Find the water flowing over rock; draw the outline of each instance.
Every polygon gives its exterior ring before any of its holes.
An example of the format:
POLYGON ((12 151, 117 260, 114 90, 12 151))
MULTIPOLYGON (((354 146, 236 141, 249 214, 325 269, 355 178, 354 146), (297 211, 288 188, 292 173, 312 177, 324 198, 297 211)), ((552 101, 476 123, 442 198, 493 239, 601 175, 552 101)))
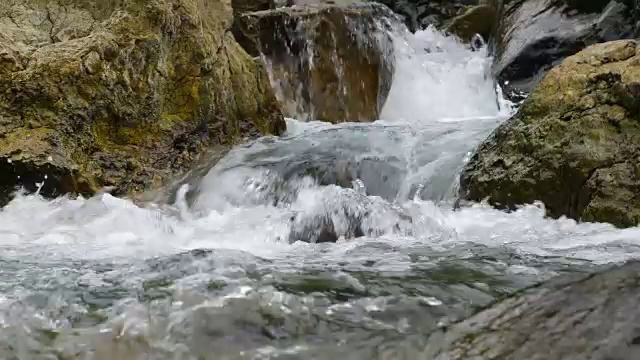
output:
POLYGON ((637 325, 640 320, 637 304, 640 299, 640 262, 632 261, 619 267, 588 275, 575 275, 554 279, 544 284, 517 293, 512 297, 496 304, 445 331, 440 331, 431 335, 422 358, 438 360, 473 359, 530 359, 534 360, 561 359, 637 359, 640 355, 640 334, 637 325))
POLYGON ((508 82, 504 89, 509 93, 521 94, 530 92, 547 71, 567 57, 576 53, 591 44, 633 37, 637 17, 633 12, 639 8, 635 1, 617 0, 597 0, 585 1, 563 0, 499 0, 499 18, 494 39, 494 44, 496 56, 495 71, 501 84, 508 82))
POLYGON ((232 0, 232 5, 233 9, 236 14, 241 14, 247 12, 259 11, 272 9, 276 7, 276 2, 273 0, 232 0))
POLYGON ((469 8, 462 14, 454 18, 446 25, 446 32, 454 34, 467 43, 472 41, 472 40, 476 34, 482 36, 485 40, 489 39, 497 17, 496 9, 493 5, 485 4, 480 4, 482 5, 473 6, 469 8))
POLYGON ((32 191, 42 182, 41 195, 52 196, 70 193, 90 194, 103 186, 114 186, 116 194, 134 194, 161 184, 168 178, 185 170, 214 144, 229 145, 237 140, 266 133, 280 134, 286 126, 268 81, 265 66, 250 57, 236 42, 230 32, 233 19, 231 1, 171 0, 108 1, 62 0, 17 0, 0 3, 0 202, 4 202, 17 185, 32 191))
POLYGON ((307 209, 303 212, 297 213, 291 220, 291 228, 288 239, 290 242, 301 241, 312 243, 320 243, 335 242, 342 238, 347 240, 362 237, 377 237, 387 234, 397 233, 402 234, 410 234, 411 217, 401 209, 390 204, 377 197, 368 197, 364 194, 359 192, 340 189, 336 187, 329 187, 318 196, 314 206, 307 209))
POLYGON ((378 4, 354 4, 346 6, 338 5, 320 4, 241 14, 239 24, 241 35, 237 37, 242 45, 251 55, 263 57, 271 70, 271 77, 286 115, 297 118, 308 118, 336 123, 346 121, 372 121, 377 119, 390 88, 393 75, 393 64, 392 45, 385 28, 393 15, 386 7, 378 4))
POLYGON ((567 216, 574 219, 591 222, 607 222, 622 227, 636 226, 640 221, 640 169, 637 164, 640 157, 640 57, 637 43, 631 39, 594 45, 564 60, 562 64, 551 70, 526 100, 516 116, 504 123, 482 144, 466 166, 461 177, 462 198, 478 201, 488 198, 490 203, 499 207, 513 209, 516 205, 541 201, 545 204, 548 214, 554 217, 567 216))
POLYGON ((468 6, 472 6, 479 5, 481 1, 475 0, 377 0, 377 2, 384 4, 403 17, 405 23, 410 30, 415 32, 417 30, 424 29, 429 26, 434 26, 437 28, 443 28, 449 20, 465 12, 468 6))

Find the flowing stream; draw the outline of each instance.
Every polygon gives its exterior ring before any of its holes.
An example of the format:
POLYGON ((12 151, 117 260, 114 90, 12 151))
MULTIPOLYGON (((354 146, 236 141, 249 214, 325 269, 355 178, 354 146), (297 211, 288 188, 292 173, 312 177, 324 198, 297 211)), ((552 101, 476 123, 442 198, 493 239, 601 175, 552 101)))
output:
POLYGON ((351 359, 417 359, 422 349, 417 341, 434 329, 462 317, 500 297, 560 273, 585 271, 640 255, 640 232, 637 228, 620 230, 606 224, 580 224, 568 219, 544 219, 542 206, 536 203, 507 214, 481 204, 455 208, 457 174, 473 149, 515 110, 502 96, 490 74, 491 60, 484 48, 473 50, 428 28, 415 34, 394 32, 396 76, 380 121, 371 124, 347 123, 337 125, 288 119, 288 133, 281 138, 267 137, 236 147, 184 197, 184 188, 171 206, 142 206, 104 194, 88 199, 63 198, 48 202, 37 195, 20 195, 0 212, 0 359, 331 359, 341 355, 351 359), (331 223, 337 243, 308 243, 300 240, 317 240, 321 227, 331 223), (359 219, 357 239, 349 235, 355 218, 359 219))

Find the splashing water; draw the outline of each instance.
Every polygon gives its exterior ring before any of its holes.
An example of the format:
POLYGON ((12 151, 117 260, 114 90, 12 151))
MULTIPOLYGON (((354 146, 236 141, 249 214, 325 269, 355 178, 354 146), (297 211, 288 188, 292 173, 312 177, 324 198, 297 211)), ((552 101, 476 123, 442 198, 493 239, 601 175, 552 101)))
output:
MULTIPOLYGON (((0 357, 6 359, 182 359, 331 358, 340 354, 356 359, 383 358, 394 351, 394 339, 411 334, 425 334, 505 294, 562 272, 587 270, 640 255, 640 232, 637 228, 621 230, 607 224, 579 224, 570 219, 546 220, 541 204, 532 204, 508 215, 481 204, 454 211, 452 205, 458 172, 472 149, 513 112, 487 71, 491 61, 483 47, 474 51, 430 28, 417 34, 394 33, 396 76, 380 120, 372 124, 331 124, 288 120, 288 134, 280 138, 266 137, 234 149, 194 189, 194 201, 185 201, 185 188, 174 206, 136 206, 130 201, 104 194, 91 198, 44 200, 36 195, 18 195, 0 214, 0 357), (319 234, 318 224, 331 224, 337 243, 307 243, 300 241, 319 234), (357 240, 344 238, 351 230, 362 234, 357 240)), ((421 349, 409 349, 408 358, 415 358, 421 349)))

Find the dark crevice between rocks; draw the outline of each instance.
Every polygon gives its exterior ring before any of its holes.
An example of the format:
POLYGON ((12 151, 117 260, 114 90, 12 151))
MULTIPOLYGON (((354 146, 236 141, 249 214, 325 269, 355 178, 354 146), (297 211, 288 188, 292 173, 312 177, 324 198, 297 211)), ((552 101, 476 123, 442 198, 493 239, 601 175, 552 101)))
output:
POLYGON ((0 207, 4 206, 12 200, 17 191, 23 190, 29 193, 35 193, 38 191, 41 196, 50 199, 70 193, 89 196, 93 193, 93 189, 88 182, 81 178, 77 172, 72 171, 49 164, 37 164, 29 160, 14 160, 10 162, 7 160, 0 162, 0 207), (42 184, 41 189, 37 187, 38 182, 42 184))

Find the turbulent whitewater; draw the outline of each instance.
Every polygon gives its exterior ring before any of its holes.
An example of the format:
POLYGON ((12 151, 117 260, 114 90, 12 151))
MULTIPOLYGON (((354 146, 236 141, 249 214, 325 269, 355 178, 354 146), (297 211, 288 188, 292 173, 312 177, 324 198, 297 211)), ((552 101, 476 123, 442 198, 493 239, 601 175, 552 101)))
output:
POLYGON ((288 133, 281 138, 267 137, 235 148, 199 182, 181 190, 174 204, 140 205, 104 194, 88 199, 62 198, 48 202, 37 195, 20 195, 0 212, 0 358, 8 359, 329 359, 341 354, 351 359, 414 358, 421 353, 420 344, 409 341, 468 314, 502 295, 563 272, 577 272, 640 255, 640 231, 636 228, 620 230, 606 224, 578 224, 570 219, 545 220, 542 204, 533 204, 508 214, 481 204, 459 208, 454 207, 458 173, 474 148, 514 111, 490 75, 491 60, 484 48, 472 49, 431 29, 415 33, 394 32, 396 75, 381 119, 373 124, 347 123, 337 125, 288 119, 288 133), (317 224, 316 219, 330 219, 339 238, 336 243, 306 243, 304 226, 317 224), (349 226, 348 213, 366 214, 361 226, 365 236, 353 238, 341 236, 349 226))

